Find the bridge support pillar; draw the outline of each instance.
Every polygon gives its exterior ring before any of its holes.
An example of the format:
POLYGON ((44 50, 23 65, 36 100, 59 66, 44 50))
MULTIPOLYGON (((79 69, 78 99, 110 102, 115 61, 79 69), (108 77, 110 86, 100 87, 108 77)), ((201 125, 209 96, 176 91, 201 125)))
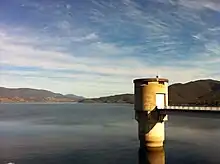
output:
POLYGON ((160 114, 158 109, 163 108, 168 105, 168 81, 167 79, 155 78, 148 78, 146 79, 136 79, 134 80, 135 86, 135 106, 134 104, 135 112, 135 118, 138 122, 138 135, 140 142, 140 147, 144 147, 148 149, 158 149, 163 148, 163 145, 165 137, 164 121, 167 120, 167 116, 165 115, 160 114))

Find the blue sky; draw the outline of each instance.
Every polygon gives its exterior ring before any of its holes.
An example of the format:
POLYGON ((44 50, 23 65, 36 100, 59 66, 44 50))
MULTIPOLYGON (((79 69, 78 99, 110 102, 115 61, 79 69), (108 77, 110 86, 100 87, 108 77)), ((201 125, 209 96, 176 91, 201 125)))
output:
POLYGON ((133 93, 133 88, 132 80, 135 78, 161 76, 169 79, 171 84, 177 82, 185 82, 200 79, 205 79, 210 78, 220 80, 220 1, 216 0, 0 0, 0 86, 11 87, 26 87, 46 89, 56 92, 64 93, 71 93, 81 95, 88 97, 96 97, 114 94, 125 93, 133 93))

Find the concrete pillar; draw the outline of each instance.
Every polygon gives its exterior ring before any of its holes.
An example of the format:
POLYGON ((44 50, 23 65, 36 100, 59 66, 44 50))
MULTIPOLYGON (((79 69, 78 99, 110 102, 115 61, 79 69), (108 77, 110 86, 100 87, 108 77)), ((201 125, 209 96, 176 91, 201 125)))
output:
POLYGON ((152 148, 156 148, 163 147, 163 144, 165 135, 164 122, 167 118, 165 115, 160 115, 156 108, 163 108, 168 105, 168 81, 167 79, 157 78, 147 78, 143 79, 136 79, 134 80, 135 88, 135 101, 134 108, 136 112, 135 113, 135 117, 138 122, 138 134, 140 142, 140 147, 145 147, 150 149, 152 148))
POLYGON ((164 149, 160 149, 148 150, 143 148, 139 148, 138 155, 139 158, 138 159, 139 162, 137 163, 142 164, 165 164, 165 154, 164 149))

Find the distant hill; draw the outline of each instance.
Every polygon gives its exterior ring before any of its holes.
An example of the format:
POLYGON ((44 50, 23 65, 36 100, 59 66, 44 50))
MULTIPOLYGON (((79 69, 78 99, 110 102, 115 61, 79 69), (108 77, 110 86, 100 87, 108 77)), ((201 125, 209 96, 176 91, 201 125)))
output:
POLYGON ((79 100, 81 100, 85 98, 83 96, 79 96, 72 94, 66 94, 65 97, 71 98, 79 100))
MULTIPOLYGON (((0 102, 71 102, 94 103, 127 103, 134 104, 134 94, 123 94, 97 98, 85 99, 84 97, 78 96, 71 94, 64 95, 59 93, 55 93, 47 90, 43 90, 26 88, 18 88, 16 89, 0 87, 0 102)), ((206 80, 201 80, 193 81, 186 83, 182 84, 182 83, 173 84, 169 86, 169 105, 179 105, 183 104, 198 105, 210 105, 214 106, 216 105, 220 105, 220 81, 208 79, 206 80)))
POLYGON ((119 95, 116 95, 104 97, 96 98, 87 99, 83 99, 80 101, 78 102, 87 103, 128 103, 133 104, 134 102, 134 98, 133 94, 123 94, 119 95))
MULTIPOLYGON (((184 84, 180 83, 174 84, 169 86, 169 105, 179 105, 183 104, 198 105, 212 105, 212 106, 216 105, 220 105, 220 81, 208 79, 209 80, 201 80, 189 82, 184 84)), ((103 103, 134 103, 134 95, 132 94, 120 94, 122 95, 117 95, 104 97, 88 99, 81 100, 80 102, 87 103, 94 103, 98 102, 103 103)))
POLYGON ((63 95, 59 93, 55 93, 47 90, 43 90, 26 88, 15 88, 17 89, 12 88, 8 88, 0 87, 0 102, 74 102, 82 99, 84 98, 79 96, 73 95, 63 95))
POLYGON ((220 106, 220 81, 208 79, 209 80, 199 80, 190 82, 183 84, 174 84, 170 86, 169 87, 169 103, 172 104, 188 104, 207 105, 214 105, 219 104, 220 106))

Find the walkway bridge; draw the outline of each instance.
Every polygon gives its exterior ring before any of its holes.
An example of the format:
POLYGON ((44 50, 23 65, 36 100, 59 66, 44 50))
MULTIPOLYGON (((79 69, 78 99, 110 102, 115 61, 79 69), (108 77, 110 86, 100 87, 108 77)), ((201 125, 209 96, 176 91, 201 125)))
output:
POLYGON ((185 116, 183 115, 194 117, 199 117, 216 118, 214 117, 220 118, 220 107, 216 107, 212 106, 208 107, 209 106, 166 106, 166 107, 159 109, 156 110, 162 115, 180 115, 185 116))
POLYGON ((171 110, 186 111, 220 111, 220 105, 219 107, 209 106, 211 107, 207 106, 167 106, 162 109, 160 110, 171 110))

